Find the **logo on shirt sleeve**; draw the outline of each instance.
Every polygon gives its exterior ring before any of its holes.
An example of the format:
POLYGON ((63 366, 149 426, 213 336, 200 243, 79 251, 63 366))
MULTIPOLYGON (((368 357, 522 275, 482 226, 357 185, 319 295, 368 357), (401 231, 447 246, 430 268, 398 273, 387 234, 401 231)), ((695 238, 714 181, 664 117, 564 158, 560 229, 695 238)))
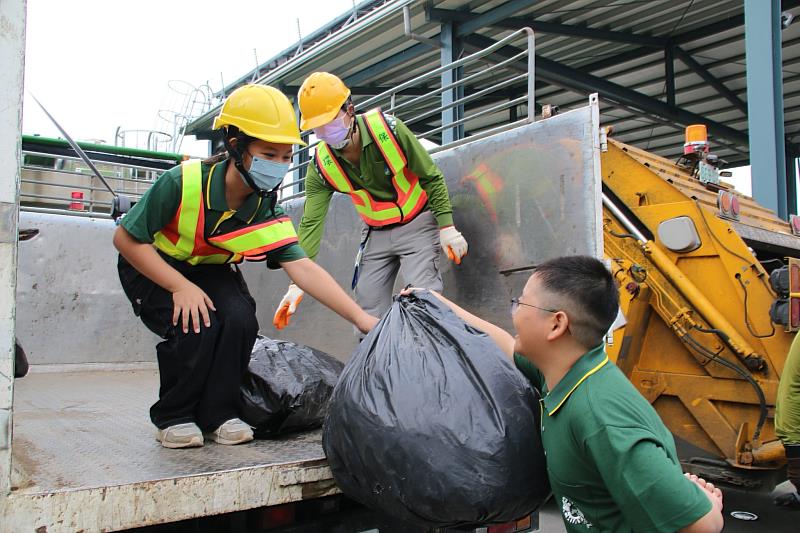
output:
POLYGON ((585 517, 583 513, 572 501, 565 497, 562 497, 562 511, 564 518, 564 520, 570 524, 577 525, 583 525, 588 529, 594 526, 585 517))

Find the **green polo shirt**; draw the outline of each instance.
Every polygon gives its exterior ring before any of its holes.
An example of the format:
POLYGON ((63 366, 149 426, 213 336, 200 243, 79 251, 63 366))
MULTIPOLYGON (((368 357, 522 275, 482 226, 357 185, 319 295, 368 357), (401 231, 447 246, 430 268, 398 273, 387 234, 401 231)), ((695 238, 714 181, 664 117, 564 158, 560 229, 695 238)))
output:
MULTIPOLYGON (((225 195, 225 174, 227 170, 228 160, 212 165, 202 164, 202 187, 205 204, 205 237, 236 231, 252 222, 258 222, 285 215, 283 211, 277 204, 273 214, 270 209, 270 202, 254 193, 248 196, 237 211, 229 210, 225 195)), ((120 223, 135 239, 143 243, 153 243, 155 234, 168 224, 175 216, 181 201, 182 191, 182 174, 180 165, 163 173, 126 215, 122 219, 120 223)), ((280 268, 279 263, 292 261, 306 257, 301 247, 297 243, 288 245, 267 253, 267 264, 269 268, 280 268)))
MULTIPOLYGON (((443 174, 412 132, 398 119, 387 115, 387 120, 407 160, 408 168, 419 177, 420 186, 428 194, 428 205, 436 218, 439 227, 453 225, 452 209, 448 191, 443 174)), ((362 115, 357 115, 356 119, 362 144, 360 163, 358 168, 341 155, 341 151, 333 150, 355 189, 366 189, 377 201, 396 201, 396 192, 392 183, 391 174, 379 149, 369 134, 362 115)), ((332 195, 335 191, 320 174, 314 160, 308 165, 305 181, 305 201, 304 212, 298 230, 300 244, 311 259, 316 257, 324 231, 324 224, 332 195)))
POLYGON ((776 434, 785 445, 800 445, 800 336, 795 336, 790 348, 780 379, 777 396, 774 421, 776 434))
POLYGON ((555 499, 569 532, 674 532, 698 520, 712 509, 711 504, 700 488, 683 476, 673 438, 653 408, 609 359, 602 344, 581 357, 552 391, 548 391, 542 374, 527 358, 514 353, 515 364, 542 394, 542 441, 547 461, 548 475, 555 499))

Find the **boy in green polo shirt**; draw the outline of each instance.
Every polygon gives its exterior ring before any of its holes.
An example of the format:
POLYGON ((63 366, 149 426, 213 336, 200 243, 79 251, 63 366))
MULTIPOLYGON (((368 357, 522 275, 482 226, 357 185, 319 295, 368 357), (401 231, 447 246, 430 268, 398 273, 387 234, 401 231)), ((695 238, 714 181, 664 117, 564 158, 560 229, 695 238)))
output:
POLYGON ((719 532, 723 527, 721 491, 702 479, 682 473, 672 436, 654 410, 606 355, 602 341, 618 312, 618 296, 615 282, 601 261, 584 255, 552 259, 538 266, 528 281, 521 296, 512 300, 513 323, 517 333, 516 338, 498 327, 473 315, 437 294, 446 303, 466 322, 489 335, 542 394, 542 441, 547 459, 549 480, 568 531, 719 532))

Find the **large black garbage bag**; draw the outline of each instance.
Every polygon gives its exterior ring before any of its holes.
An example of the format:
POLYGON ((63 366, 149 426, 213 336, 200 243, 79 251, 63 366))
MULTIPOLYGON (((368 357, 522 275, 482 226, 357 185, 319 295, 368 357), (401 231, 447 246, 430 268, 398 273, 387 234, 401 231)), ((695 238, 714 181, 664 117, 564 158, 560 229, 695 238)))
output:
POLYGON ((247 374, 241 386, 242 409, 241 418, 253 427, 255 436, 262 438, 322 426, 329 399, 342 371, 343 364, 331 356, 320 351, 290 342, 259 337, 253 348, 247 374))
POLYGON ((449 527, 511 521, 536 510, 549 492, 544 457, 540 441, 538 395, 489 337, 466 324, 428 291, 398 298, 386 316, 364 340, 346 366, 331 399, 323 433, 323 445, 337 485, 347 495, 372 508, 382 510, 396 517, 430 527, 449 527))

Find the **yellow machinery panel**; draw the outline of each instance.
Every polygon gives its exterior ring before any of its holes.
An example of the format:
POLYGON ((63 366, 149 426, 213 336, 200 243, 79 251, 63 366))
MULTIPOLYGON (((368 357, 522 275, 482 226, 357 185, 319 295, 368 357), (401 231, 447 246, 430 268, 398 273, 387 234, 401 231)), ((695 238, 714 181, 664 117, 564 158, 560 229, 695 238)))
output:
MULTIPOLYGON (((608 354, 654 406, 674 435, 721 459, 738 471, 777 470, 783 466, 782 448, 775 439, 773 420, 777 386, 793 335, 771 320, 769 310, 776 297, 756 245, 743 239, 743 233, 779 237, 786 255, 800 257, 800 240, 791 233, 789 224, 725 184, 704 184, 675 163, 610 139, 607 152, 602 153, 604 254, 620 287, 620 302, 628 323, 616 331, 608 354), (726 218, 718 203, 720 198, 735 198, 739 206, 738 217, 726 218)), ((780 255, 773 246, 772 255, 780 255)))

